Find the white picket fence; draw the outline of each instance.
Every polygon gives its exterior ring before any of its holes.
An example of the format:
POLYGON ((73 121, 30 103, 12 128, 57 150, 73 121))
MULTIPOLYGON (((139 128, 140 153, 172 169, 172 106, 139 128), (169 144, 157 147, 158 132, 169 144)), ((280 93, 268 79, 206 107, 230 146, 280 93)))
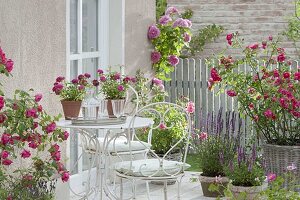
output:
MULTIPOLYGON (((206 119, 209 115, 210 117, 214 114, 217 114, 220 109, 223 108, 224 129, 225 133, 229 127, 227 127, 225 118, 227 112, 227 115, 232 112, 237 112, 238 106, 237 101, 234 101, 234 98, 228 96, 225 93, 217 94, 218 90, 217 86, 213 91, 209 91, 207 86, 207 82, 210 77, 210 69, 207 67, 205 59, 198 59, 189 58, 185 59, 180 59, 179 64, 175 67, 175 71, 171 75, 171 81, 165 83, 165 88, 169 95, 166 100, 172 102, 176 102, 181 96, 185 96, 195 103, 195 127, 199 129, 204 124, 203 122, 208 120, 206 119)), ((247 135, 253 133, 250 123, 251 123, 249 119, 243 119, 243 121, 240 128, 243 135, 242 137, 247 138, 247 135)), ((250 72, 249 68, 245 65, 240 67, 238 71, 250 72)), ((239 117, 235 117, 236 122, 232 123, 238 128, 239 121, 239 117)), ((298 61, 293 61, 292 67, 298 66, 298 61)))

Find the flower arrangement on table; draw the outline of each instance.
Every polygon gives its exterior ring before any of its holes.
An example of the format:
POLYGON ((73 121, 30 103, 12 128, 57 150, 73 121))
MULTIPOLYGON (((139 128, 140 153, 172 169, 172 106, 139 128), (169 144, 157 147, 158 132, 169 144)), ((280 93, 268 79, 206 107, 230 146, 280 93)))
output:
POLYGON ((300 72, 298 67, 292 67, 287 55, 283 48, 278 47, 279 41, 270 36, 267 41, 263 41, 261 44, 256 43, 243 47, 237 33, 227 34, 227 43, 234 48, 240 49, 244 54, 243 58, 235 59, 233 57, 222 55, 217 58, 220 62, 213 62, 211 59, 208 63, 211 68, 211 77, 208 82, 210 90, 217 84, 221 87, 221 91, 226 90, 227 95, 231 97, 235 97, 239 103, 239 108, 241 112, 250 117, 253 121, 258 134, 264 138, 268 144, 285 145, 300 145, 300 139, 300 72), (246 73, 241 71, 236 70, 245 65, 249 66, 250 71, 246 73))
POLYGON ((153 68, 155 69, 157 78, 164 80, 171 80, 167 76, 170 72, 174 71, 174 67, 179 63, 179 57, 183 48, 188 45, 191 39, 191 34, 190 29, 192 25, 191 21, 187 19, 183 19, 180 15, 179 11, 174 7, 170 7, 165 11, 165 15, 160 18, 157 24, 150 26, 148 30, 148 37, 154 46, 154 50, 151 54, 151 60, 153 64, 153 68))
MULTIPOLYGON (((60 176, 63 182, 69 181, 69 173, 65 168, 61 161, 60 147, 58 143, 68 139, 69 133, 57 128, 55 123, 59 118, 59 116, 53 117, 47 114, 40 103, 43 94, 35 94, 34 96, 24 91, 16 90, 12 99, 3 97, 5 96, 0 96, 0 126, 2 134, 0 140, 0 199, 22 199, 27 200, 36 198, 53 199, 53 192, 49 194, 40 187, 47 185, 47 182, 57 178, 55 176, 60 176)), ((9 76, 12 66, 6 62, 5 55, 0 47, 0 63, 1 73, 9 76), (4 67, 10 66, 11 69, 3 71, 4 67)))
POLYGON ((86 89, 92 86, 89 82, 89 78, 92 76, 86 72, 85 74, 81 74, 70 82, 65 79, 65 77, 61 76, 57 77, 53 87, 52 91, 61 98, 61 103, 63 107, 64 114, 66 119, 70 119, 77 118, 79 114, 81 106, 82 101, 84 98, 86 93, 86 89))

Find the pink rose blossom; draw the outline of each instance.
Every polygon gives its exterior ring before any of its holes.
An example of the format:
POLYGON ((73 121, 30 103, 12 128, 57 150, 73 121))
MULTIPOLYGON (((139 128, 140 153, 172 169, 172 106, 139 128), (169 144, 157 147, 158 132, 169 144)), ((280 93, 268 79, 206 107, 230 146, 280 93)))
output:
POLYGON ((184 33, 184 42, 190 42, 191 41, 191 37, 188 33, 184 33))
POLYGON ((54 91, 56 95, 59 95, 63 88, 63 85, 59 83, 57 83, 57 85, 56 83, 52 89, 53 93, 54 91))
POLYGON ((173 55, 172 55, 168 57, 169 64, 173 66, 176 66, 179 62, 179 60, 177 56, 173 55))
POLYGON ((119 92, 120 90, 120 92, 125 90, 124 86, 122 85, 118 85, 118 87, 117 88, 119 92))
POLYGON ((264 113, 265 117, 272 119, 275 119, 276 118, 275 114, 270 110, 272 109, 267 109, 264 113))
POLYGON ((13 70, 14 62, 10 59, 8 59, 5 66, 6 66, 6 70, 9 72, 11 72, 13 70))
POLYGON ((97 72, 99 74, 103 74, 105 72, 101 69, 98 69, 97 72))
POLYGON ((24 158, 28 158, 32 155, 31 154, 29 151, 25 150, 24 149, 21 153, 21 157, 24 158))
POLYGON ((63 182, 67 182, 69 179, 69 175, 70 177, 69 172, 63 172, 61 178, 63 182))
POLYGON ((226 40, 228 41, 233 39, 233 34, 231 33, 226 35, 226 40))
POLYGON ((294 76, 294 80, 296 80, 300 81, 300 72, 295 72, 294 76))
POLYGON ((163 82, 163 81, 157 78, 153 78, 152 81, 153 84, 158 85, 162 84, 163 82))
POLYGON ((54 122, 50 123, 50 124, 46 126, 45 131, 48 133, 50 133, 56 130, 56 124, 57 123, 54 122))
POLYGON ((3 133, 1 137, 1 142, 4 146, 5 144, 6 146, 7 142, 8 144, 11 138, 11 136, 9 134, 3 133))
POLYGON ((276 174, 271 173, 267 175, 267 181, 270 182, 274 181, 276 178, 276 174))
POLYGON ((65 131, 64 132, 63 139, 66 140, 67 140, 69 136, 69 132, 65 131))
POLYGON ((206 140, 208 138, 208 134, 204 132, 201 132, 199 136, 200 139, 202 140, 206 140))
POLYGON ((36 142, 29 142, 28 145, 30 148, 35 149, 39 146, 38 145, 36 142))
POLYGON ((151 60, 153 64, 154 62, 154 64, 159 62, 161 58, 161 56, 160 52, 154 51, 152 52, 151 53, 151 60))
POLYGON ((8 159, 4 159, 3 161, 2 159, 2 164, 8 166, 12 164, 14 162, 8 159))
POLYGON ((79 82, 79 80, 77 79, 72 79, 71 83, 72 82, 74 84, 78 84, 79 82))
POLYGON ((3 96, 0 96, 0 110, 4 107, 5 103, 5 100, 3 96))
POLYGON ((0 59, 1 62, 0 63, 5 64, 7 60, 6 57, 5 53, 4 52, 0 46, 0 57, 1 61, 0 59))
POLYGON ((251 49, 253 50, 258 49, 259 45, 256 43, 254 44, 252 44, 247 47, 251 49))
POLYGON ((284 71, 283 76, 285 79, 289 79, 290 77, 290 73, 289 72, 285 72, 284 71))
POLYGON ((43 95, 42 97, 42 94, 39 93, 35 95, 35 101, 38 102, 42 99, 43 95))
POLYGON ((171 21, 172 21, 172 19, 169 15, 165 15, 163 16, 159 19, 159 23, 162 25, 165 25, 171 21))
POLYGON ((7 118, 5 114, 0 114, 0 124, 4 123, 7 118))
POLYGON ((186 107, 186 111, 189 113, 194 113, 195 109, 195 105, 194 102, 190 101, 189 101, 186 107))
POLYGON ((173 28, 180 27, 186 28, 190 27, 190 25, 188 21, 186 19, 178 18, 173 24, 173 28))
POLYGON ((1 152, 1 159, 7 159, 9 155, 9 152, 8 152, 4 150, 4 151, 1 152))
POLYGON ((123 82, 127 83, 132 80, 131 79, 129 76, 126 76, 123 80, 123 82))
POLYGON ((88 73, 86 73, 83 75, 87 78, 90 78, 92 76, 88 73))
POLYGON ((235 91, 233 90, 228 90, 227 93, 228 96, 233 97, 237 95, 235 91))
POLYGON ((165 13, 167 15, 171 15, 179 12, 178 11, 175 7, 168 7, 165 13))
POLYGON ((66 77, 60 76, 56 78, 56 82, 62 82, 65 78, 66 77))
POLYGON ((33 117, 31 118, 37 118, 38 117, 37 112, 38 111, 34 108, 33 108, 26 110, 26 114, 25 112, 27 118, 33 117))
POLYGON ((83 85, 79 85, 78 88, 78 90, 84 90, 85 88, 85 86, 83 85))
POLYGON ((154 25, 153 25, 149 27, 148 32, 148 38, 151 40, 156 38, 160 36, 160 30, 154 25))
POLYGON ((214 82, 222 81, 222 79, 219 75, 217 70, 214 68, 212 68, 211 71, 211 76, 214 82))
POLYGON ((164 123, 160 123, 159 128, 162 130, 166 129, 167 127, 164 123))
POLYGON ((270 42, 271 41, 273 40, 273 36, 271 35, 270 34, 268 38, 270 42))
POLYGON ((59 145, 55 144, 51 146, 53 147, 52 148, 56 151, 58 151, 60 149, 59 145))
POLYGON ((56 151, 51 153, 51 157, 54 159, 52 160, 59 161, 61 160, 61 155, 60 151, 56 151))
POLYGON ((115 80, 119 80, 121 78, 121 74, 119 73, 115 73, 113 76, 114 81, 115 80))
POLYGON ((106 77, 104 76, 100 76, 100 80, 101 82, 105 82, 106 81, 106 77))
POLYGON ((286 57, 285 57, 284 53, 282 53, 277 56, 277 61, 281 63, 285 61, 286 57))

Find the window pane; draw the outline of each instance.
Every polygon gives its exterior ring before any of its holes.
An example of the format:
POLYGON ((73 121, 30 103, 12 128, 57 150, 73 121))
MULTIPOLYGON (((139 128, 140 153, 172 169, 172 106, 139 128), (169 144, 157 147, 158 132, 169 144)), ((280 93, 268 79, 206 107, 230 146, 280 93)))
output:
POLYGON ((70 67, 70 80, 71 80, 77 77, 78 75, 78 62, 77 60, 73 60, 72 62, 71 60, 70 67))
POLYGON ((98 36, 97 38, 98 30, 98 5, 97 0, 83 0, 82 11, 82 47, 83 47, 82 51, 85 52, 91 52, 99 50, 97 46, 98 42, 98 36))
POLYGON ((91 75, 91 80, 95 79, 96 77, 96 73, 98 66, 98 58, 94 58, 90 59, 83 59, 83 72, 86 73, 90 73, 91 75))
POLYGON ((77 10, 78 0, 70 0, 70 53, 73 54, 77 53, 77 48, 78 50, 77 43, 77 34, 78 36, 77 27, 77 10))

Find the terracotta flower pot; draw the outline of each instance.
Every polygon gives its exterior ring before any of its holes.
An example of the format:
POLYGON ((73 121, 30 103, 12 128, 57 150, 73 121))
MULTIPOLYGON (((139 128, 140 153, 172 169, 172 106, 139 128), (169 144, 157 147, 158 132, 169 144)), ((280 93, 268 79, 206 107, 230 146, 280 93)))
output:
POLYGON ((112 102, 112 100, 108 99, 107 102, 107 110, 109 118, 115 118, 113 111, 112 102))
POLYGON ((246 195, 245 200, 253 200, 258 199, 258 196, 260 192, 267 188, 267 184, 264 184, 260 186, 245 187, 241 186, 234 186, 234 184, 231 188, 231 190, 235 198, 237 198, 240 194, 241 193, 245 193, 246 195))
POLYGON ((62 100, 61 102, 63 109, 64 115, 66 120, 75 119, 73 118, 78 118, 79 112, 80 112, 81 104, 83 102, 79 101, 66 101, 62 100))
POLYGON ((228 182, 229 184, 229 179, 226 177, 222 177, 222 178, 219 184, 222 185, 219 192, 217 191, 209 191, 209 189, 208 189, 211 184, 215 183, 216 179, 216 177, 209 177, 200 175, 199 177, 199 181, 200 181, 204 197, 213 197, 224 196, 223 190, 224 192, 224 187, 227 187, 228 182))

